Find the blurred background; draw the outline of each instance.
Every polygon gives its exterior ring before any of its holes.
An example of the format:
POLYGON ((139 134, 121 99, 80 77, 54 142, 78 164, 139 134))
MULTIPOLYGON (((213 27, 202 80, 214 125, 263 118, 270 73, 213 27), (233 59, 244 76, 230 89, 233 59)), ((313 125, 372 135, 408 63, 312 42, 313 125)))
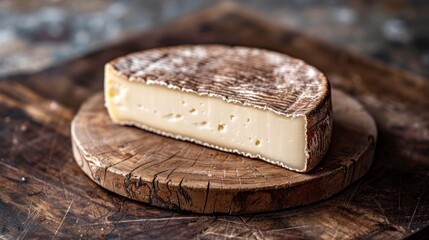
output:
MULTIPOLYGON (((195 11, 222 2, 213 0, 180 0, 176 1, 168 0, 42 0, 0 0, 0 76, 38 71, 53 64, 57 64, 71 58, 87 53, 135 32, 141 32, 195 11)), ((429 78, 429 1, 421 0, 383 0, 378 1, 366 0, 353 1, 325 0, 295 0, 291 1, 271 0, 232 1, 266 15, 274 21, 286 26, 297 28, 301 31, 330 43, 408 70, 429 78)))

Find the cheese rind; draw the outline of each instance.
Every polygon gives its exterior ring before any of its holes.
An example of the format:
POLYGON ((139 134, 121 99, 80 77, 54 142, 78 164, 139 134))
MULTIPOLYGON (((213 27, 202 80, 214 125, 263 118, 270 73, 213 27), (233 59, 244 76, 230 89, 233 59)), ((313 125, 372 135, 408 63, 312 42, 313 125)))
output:
MULTIPOLYGON (((105 84, 105 103, 111 118, 116 123, 135 126, 164 135, 201 144, 223 150, 261 159, 297 171, 306 172, 316 165, 327 151, 330 142, 332 125, 329 86, 323 74, 301 62, 283 55, 262 50, 216 46, 182 46, 138 53, 121 58, 106 65, 105 84), (306 69, 306 74, 299 74, 307 83, 291 84, 290 72, 306 69), (257 72, 252 77, 263 81, 247 80, 226 68, 240 72, 244 70, 257 72), (240 65, 243 60, 253 56, 254 62, 240 65), (223 67, 218 64, 218 58, 229 61, 223 67), (200 70, 189 70, 195 65, 202 65, 200 70), (279 98, 273 94, 279 93, 280 88, 282 96, 290 96, 279 98), (265 71, 262 77, 257 74, 261 70, 265 71), (207 74, 212 70, 216 70, 216 74, 207 74), (268 85, 270 76, 273 81, 268 85), (271 93, 265 88, 271 88, 271 93), (289 95, 283 91, 289 90, 289 95), (180 65, 184 69, 177 69, 180 65)), ((298 79, 294 74, 294 82, 298 79)))

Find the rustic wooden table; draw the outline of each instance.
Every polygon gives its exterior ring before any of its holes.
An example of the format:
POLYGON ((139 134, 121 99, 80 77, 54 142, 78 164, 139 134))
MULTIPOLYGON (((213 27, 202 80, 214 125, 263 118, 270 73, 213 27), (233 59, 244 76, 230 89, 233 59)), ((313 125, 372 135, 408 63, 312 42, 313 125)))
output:
POLYGON ((122 238, 190 238, 213 239, 219 238, 252 239, 362 238, 395 239, 409 236, 422 237, 429 236, 429 195, 427 190, 429 179, 429 81, 413 74, 399 70, 307 37, 295 30, 282 28, 267 20, 229 5, 223 5, 179 20, 156 30, 135 36, 80 58, 35 74, 9 77, 0 80, 0 237, 5 239, 42 238, 70 238, 74 239, 103 238, 111 239, 122 238), (182 43, 218 43, 259 47, 282 52, 303 59, 326 73, 334 86, 356 97, 374 115, 379 131, 379 137, 373 166, 365 177, 332 198, 307 206, 271 213, 235 216, 221 215, 201 215, 161 209, 127 199, 103 189, 94 183, 84 174, 73 160, 70 139, 70 122, 82 102, 89 96, 102 88, 103 64, 114 57, 135 51, 158 46, 173 45, 182 43))

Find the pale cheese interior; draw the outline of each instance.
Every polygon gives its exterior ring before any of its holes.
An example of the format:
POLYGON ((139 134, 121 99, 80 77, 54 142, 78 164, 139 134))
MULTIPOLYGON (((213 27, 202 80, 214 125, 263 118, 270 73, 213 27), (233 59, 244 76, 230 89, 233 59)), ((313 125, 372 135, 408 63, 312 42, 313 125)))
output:
POLYGON ((281 163, 286 167, 296 170, 301 170, 305 169, 306 154, 305 149, 305 117, 290 118, 276 114, 272 112, 233 103, 229 103, 217 98, 199 95, 171 89, 166 86, 153 85, 129 81, 113 73, 112 69, 107 65, 105 80, 105 103, 112 120, 117 123, 129 124, 131 123, 172 135, 179 136, 195 140, 201 143, 225 150, 238 152, 250 156, 281 163))

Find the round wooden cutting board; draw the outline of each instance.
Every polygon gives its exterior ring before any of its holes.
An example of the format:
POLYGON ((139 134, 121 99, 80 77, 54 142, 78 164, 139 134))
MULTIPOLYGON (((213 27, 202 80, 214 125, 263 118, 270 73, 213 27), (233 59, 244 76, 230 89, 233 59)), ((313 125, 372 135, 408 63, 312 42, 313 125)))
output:
POLYGON ((72 140, 74 157, 79 165, 90 178, 102 187, 126 197, 164 208, 183 210, 201 213, 251 213, 278 210, 312 203, 329 197, 345 188, 365 174, 371 165, 377 134, 375 122, 367 111, 356 101, 349 96, 337 90, 333 90, 332 95, 334 118, 334 129, 331 147, 326 157, 315 169, 305 174, 293 172, 257 159, 252 159, 161 136, 132 127, 115 125, 110 119, 104 106, 102 93, 96 94, 84 103, 72 122, 72 140))

